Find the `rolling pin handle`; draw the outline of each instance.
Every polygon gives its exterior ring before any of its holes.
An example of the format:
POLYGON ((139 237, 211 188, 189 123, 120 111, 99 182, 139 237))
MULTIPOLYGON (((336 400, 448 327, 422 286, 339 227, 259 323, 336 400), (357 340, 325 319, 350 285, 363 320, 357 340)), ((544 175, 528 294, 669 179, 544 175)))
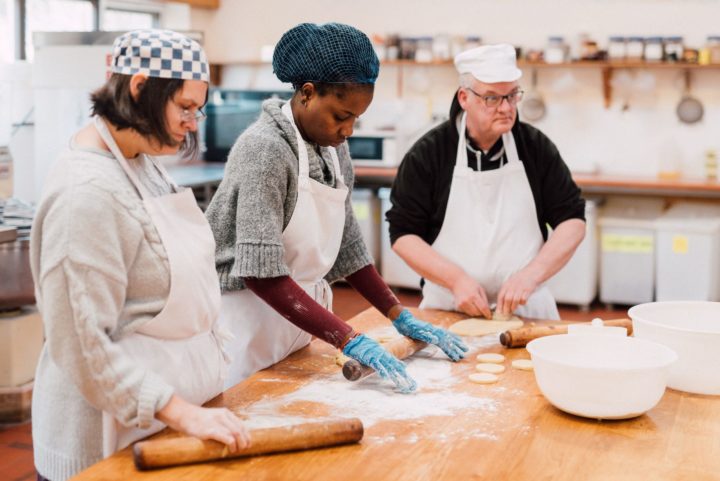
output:
POLYGON ((508 330, 500 334, 499 340, 501 344, 502 345, 506 347, 511 347, 512 337, 508 330))

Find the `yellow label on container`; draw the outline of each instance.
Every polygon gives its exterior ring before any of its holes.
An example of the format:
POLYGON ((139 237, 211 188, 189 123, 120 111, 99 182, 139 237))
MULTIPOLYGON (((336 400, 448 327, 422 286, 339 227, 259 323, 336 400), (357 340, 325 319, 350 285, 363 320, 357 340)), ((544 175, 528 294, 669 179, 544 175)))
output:
POLYGON ((675 235, 672 239, 672 249, 673 253, 680 254, 687 254, 688 250, 688 246, 689 242, 688 237, 679 235, 675 235))
POLYGON ((653 236, 641 235, 630 235, 608 234, 602 234, 602 251, 607 252, 636 253, 648 254, 653 252, 654 244, 654 240, 653 236))
POLYGON ((353 205, 353 210, 358 221, 368 220, 370 216, 370 211, 369 206, 365 203, 358 203, 353 205))

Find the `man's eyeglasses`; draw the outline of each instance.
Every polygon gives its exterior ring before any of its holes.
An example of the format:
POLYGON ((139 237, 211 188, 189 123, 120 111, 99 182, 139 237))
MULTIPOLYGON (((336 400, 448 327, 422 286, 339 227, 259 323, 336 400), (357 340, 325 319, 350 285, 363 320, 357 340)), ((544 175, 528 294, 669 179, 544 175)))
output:
POLYGON ((173 103, 177 106, 180 111, 180 117, 183 122, 189 122, 193 121, 199 122, 205 119, 208 116, 199 108, 194 111, 182 107, 173 101, 173 103))
POLYGON ((503 100, 507 100, 508 104, 515 107, 520 100, 521 102, 524 92, 525 91, 519 90, 506 95, 482 95, 476 92, 472 88, 465 88, 483 101, 486 107, 491 108, 496 108, 500 106, 503 100))

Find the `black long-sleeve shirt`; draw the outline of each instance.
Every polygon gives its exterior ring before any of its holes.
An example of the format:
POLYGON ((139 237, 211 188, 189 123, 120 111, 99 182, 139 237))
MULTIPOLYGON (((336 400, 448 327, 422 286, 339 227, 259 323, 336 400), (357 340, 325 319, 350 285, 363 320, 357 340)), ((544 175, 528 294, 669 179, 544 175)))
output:
MULTIPOLYGON (((414 144, 405 156, 400 166, 391 191, 392 208, 386 214, 390 227, 390 237, 393 244, 400 236, 411 234, 419 236, 429 244, 433 243, 441 230, 448 202, 459 138, 456 123, 457 117, 462 111, 455 95, 450 112, 450 119, 428 132, 414 144)), ((539 227, 546 241, 548 233, 547 224, 553 228, 567 220, 575 218, 585 220, 585 202, 567 167, 554 144, 541 131, 517 119, 512 129, 519 157, 524 166, 534 199, 539 227)), ((500 168, 507 163, 505 154, 497 155, 502 149, 502 138, 485 155, 468 146, 469 166, 476 171, 479 159, 481 171, 500 168)))

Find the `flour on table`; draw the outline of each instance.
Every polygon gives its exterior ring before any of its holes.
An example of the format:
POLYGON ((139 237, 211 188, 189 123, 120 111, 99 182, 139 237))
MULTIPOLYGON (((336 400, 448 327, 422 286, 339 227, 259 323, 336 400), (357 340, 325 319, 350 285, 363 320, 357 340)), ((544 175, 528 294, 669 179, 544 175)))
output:
POLYGON ((255 416, 276 416, 281 424, 285 418, 281 413, 284 406, 304 401, 321 403, 329 407, 330 415, 340 417, 359 417, 366 428, 382 421, 424 418, 434 416, 453 416, 456 412, 470 409, 487 414, 497 411, 497 402, 492 399, 475 396, 465 393, 452 391, 452 387, 461 381, 458 377, 452 375, 452 364, 439 349, 427 349, 406 360, 408 373, 418 384, 418 391, 412 394, 401 394, 395 391, 390 381, 381 379, 378 375, 373 375, 356 382, 345 381, 340 372, 311 382, 290 393, 280 397, 263 399, 247 407, 244 412, 250 421, 255 416))

